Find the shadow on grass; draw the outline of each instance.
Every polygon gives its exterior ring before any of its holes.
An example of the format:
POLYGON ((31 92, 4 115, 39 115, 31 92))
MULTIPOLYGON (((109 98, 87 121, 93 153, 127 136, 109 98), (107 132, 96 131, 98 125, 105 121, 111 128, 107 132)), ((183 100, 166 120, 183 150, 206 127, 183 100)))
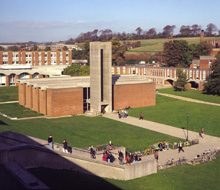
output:
POLYGON ((0 125, 9 125, 1 120, 0 121, 0 125))
MULTIPOLYGON (((22 181, 22 178, 18 178, 18 173, 14 173, 13 169, 12 171, 7 170, 7 167, 3 166, 3 170, 1 170, 1 166, 3 159, 5 163, 12 163, 17 164, 21 167, 25 169, 30 168, 29 170, 40 179, 44 183, 49 187, 53 189, 115 189, 119 189, 118 187, 110 183, 104 179, 89 171, 74 163, 74 159, 71 158, 71 154, 66 154, 63 156, 60 155, 27 136, 17 133, 9 131, 5 131, 0 133, 0 142, 4 142, 11 145, 6 149, 2 149, 0 152, 0 173, 1 178, 0 183, 0 187, 3 189, 19 189, 15 187, 14 180, 23 187, 31 187, 30 180, 25 178, 22 181), (5 175, 5 173, 9 173, 9 175, 5 175)), ((35 184, 34 189, 39 189, 39 184, 35 182, 36 178, 31 180, 35 184)))

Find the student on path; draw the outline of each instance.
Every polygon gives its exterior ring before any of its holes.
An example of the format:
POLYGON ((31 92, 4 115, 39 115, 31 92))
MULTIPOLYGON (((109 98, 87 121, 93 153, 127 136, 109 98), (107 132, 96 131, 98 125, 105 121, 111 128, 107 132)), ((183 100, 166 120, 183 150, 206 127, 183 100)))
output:
POLYGON ((157 161, 158 164, 158 150, 155 150, 154 153, 154 157, 157 161))
POLYGON ((51 134, 48 138, 48 142, 51 149, 53 150, 53 139, 51 134))
POLYGON ((67 144, 68 144, 66 140, 67 139, 64 139, 63 144, 63 151, 64 153, 68 153, 68 150, 67 147, 68 149, 67 144))
POLYGON ((183 147, 183 143, 180 141, 178 144, 178 148, 179 148, 178 152, 179 154, 181 150, 182 151, 184 152, 183 147))
POLYGON ((143 120, 143 113, 141 111, 139 120, 143 120))
POLYGON ((203 138, 205 133, 204 130, 204 128, 201 128, 201 137, 203 138))

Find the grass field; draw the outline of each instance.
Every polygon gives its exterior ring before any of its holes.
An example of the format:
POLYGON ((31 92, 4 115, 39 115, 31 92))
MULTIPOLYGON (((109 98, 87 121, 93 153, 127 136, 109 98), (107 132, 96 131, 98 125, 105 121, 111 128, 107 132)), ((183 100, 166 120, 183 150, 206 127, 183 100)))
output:
POLYGON ((115 121, 102 117, 92 117, 78 116, 65 118, 53 119, 37 119, 17 121, 12 121, 0 116, 0 131, 12 131, 36 137, 47 140, 48 136, 53 133, 54 142, 61 143, 62 145, 63 139, 67 139, 68 144, 75 147, 82 148, 87 147, 92 145, 96 145, 107 144, 111 140, 115 145, 120 146, 124 146, 130 151, 141 151, 145 149, 154 143, 166 140, 171 143, 180 141, 180 139, 172 137, 168 135, 163 134, 148 130, 140 128, 130 125, 115 121))
MULTIPOLYGON (((129 52, 140 52, 138 53, 145 52, 156 52, 163 51, 163 44, 166 42, 173 40, 185 40, 190 44, 198 44, 200 41, 200 37, 190 37, 192 38, 187 37, 186 38, 182 38, 164 39, 154 39, 138 40, 134 40, 137 41, 141 41, 141 47, 135 48, 128 51, 129 52)), ((220 39, 220 37, 205 37, 204 40, 219 39, 220 39)), ((130 42, 134 42, 135 41, 130 41, 130 42)))
POLYGON ((168 94, 172 94, 173 95, 185 97, 204 101, 208 102, 217 103, 219 103, 220 105, 220 96, 214 95, 209 95, 205 94, 201 91, 197 91, 192 89, 188 89, 182 92, 180 91, 178 91, 173 88, 166 88, 162 89, 159 89, 159 92, 168 94))
POLYGON ((189 120, 189 130, 199 132, 203 126, 207 134, 220 137, 220 119, 219 115, 220 111, 220 106, 215 106, 196 103, 188 102, 167 97, 158 95, 156 97, 156 106, 146 107, 140 108, 136 108, 129 110, 129 115, 133 116, 138 118, 141 111, 144 115, 144 119, 173 126, 180 128, 186 128, 187 122, 186 113, 190 113, 189 120))
POLYGON ((17 103, 12 103, 8 104, 1 104, 0 107, 0 112, 1 112, 11 117, 15 117, 20 118, 25 117, 29 117, 42 116, 43 114, 38 113, 30 109, 20 105, 17 103))
POLYGON ((18 99, 18 87, 16 86, 10 86, 6 87, 0 87, 0 102, 13 101, 17 101, 18 99))
POLYGON ((144 189, 151 190, 184 190, 188 189, 199 190, 214 190, 220 189, 220 156, 218 156, 217 160, 203 164, 198 165, 194 166, 188 165, 183 165, 175 167, 170 168, 165 170, 161 170, 156 174, 128 181, 124 181, 109 179, 100 178, 98 177, 65 170, 56 170, 44 168, 32 169, 28 169, 46 184, 53 189, 115 189, 136 190, 140 190, 144 189))

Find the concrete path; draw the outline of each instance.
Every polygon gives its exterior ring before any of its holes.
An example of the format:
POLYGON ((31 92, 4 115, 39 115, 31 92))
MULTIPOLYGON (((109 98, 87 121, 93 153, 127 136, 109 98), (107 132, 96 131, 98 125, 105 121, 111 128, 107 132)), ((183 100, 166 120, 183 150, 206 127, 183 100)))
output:
MULTIPOLYGON (((165 164, 167 161, 172 159, 177 160, 180 158, 185 157, 185 158, 190 160, 197 156, 199 154, 201 154, 207 150, 213 150, 219 148, 220 148, 220 138, 207 135, 205 135, 203 139, 200 137, 198 132, 189 131, 188 136, 189 134, 189 140, 198 139, 199 139, 199 143, 200 144, 187 147, 184 147, 184 152, 178 153, 178 149, 159 152, 159 164, 165 164)), ((184 139, 186 139, 186 135, 187 131, 182 129, 163 124, 158 123, 145 120, 140 120, 137 118, 129 116, 128 118, 123 118, 119 119, 118 114, 114 113, 107 113, 102 116, 104 117, 128 124, 134 125, 134 127, 139 127, 165 134, 184 139)), ((152 159, 154 155, 148 155, 150 156, 146 156, 142 159, 152 159)), ((163 140, 165 139, 160 139, 163 140)))
POLYGON ((217 106, 220 106, 220 104, 216 103, 208 102, 195 99, 188 98, 180 96, 173 95, 164 93, 159 93, 157 94, 161 95, 169 97, 172 97, 173 98, 182 100, 192 102, 205 104, 217 106))
POLYGON ((0 104, 7 104, 14 103, 18 103, 20 101, 9 101, 7 102, 0 102, 0 104))

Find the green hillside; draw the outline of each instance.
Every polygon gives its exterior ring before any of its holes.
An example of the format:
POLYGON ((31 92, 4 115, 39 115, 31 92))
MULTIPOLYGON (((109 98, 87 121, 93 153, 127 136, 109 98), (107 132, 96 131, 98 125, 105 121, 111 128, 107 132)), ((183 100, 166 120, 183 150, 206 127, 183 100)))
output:
MULTIPOLYGON (((158 52, 163 50, 163 44, 171 40, 185 40, 190 44, 198 44, 200 41, 200 37, 185 37, 187 38, 182 38, 164 39, 153 39, 139 40, 135 40, 137 41, 141 41, 141 47, 135 48, 131 50, 128 50, 128 52, 135 52, 139 53, 146 52, 158 52)), ((219 39, 220 39, 220 37, 205 37, 204 40, 219 39)), ((135 41, 131 41, 130 41, 131 43, 135 41)))

